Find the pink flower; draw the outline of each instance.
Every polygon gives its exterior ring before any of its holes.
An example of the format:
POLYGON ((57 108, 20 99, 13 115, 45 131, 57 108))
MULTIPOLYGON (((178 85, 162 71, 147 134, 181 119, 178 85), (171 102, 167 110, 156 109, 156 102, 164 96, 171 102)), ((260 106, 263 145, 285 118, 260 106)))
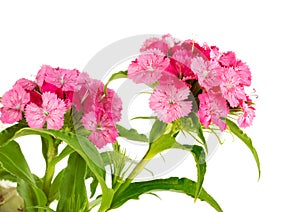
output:
POLYGON ((52 84, 58 88, 62 89, 62 91, 74 91, 75 86, 77 82, 77 79, 79 74, 78 70, 72 70, 62 69, 56 68, 51 71, 47 72, 45 77, 45 81, 51 84, 52 84))
POLYGON ((158 117, 161 121, 169 123, 177 119, 188 115, 191 111, 192 107, 192 103, 191 101, 187 101, 187 99, 190 93, 189 88, 185 86, 178 88, 171 84, 170 85, 166 84, 164 85, 160 85, 155 88, 153 94, 151 95, 149 104, 151 109, 156 112, 158 117))
POLYGON ((213 61, 207 61, 205 60, 201 57, 197 57, 192 60, 191 68, 192 70, 198 77, 199 84, 202 86, 207 90, 208 90, 215 86, 218 86, 220 82, 219 78, 219 74, 217 70, 218 66, 217 62, 213 61))
POLYGON ((22 119, 22 112, 29 101, 30 100, 30 96, 21 86, 15 85, 14 88, 5 93, 2 98, 1 102, 3 106, 3 108, 1 108, 1 115, 0 119, 3 123, 10 124, 11 124, 18 121, 22 119))
POLYGON ((162 38, 153 37, 146 40, 143 44, 140 50, 140 52, 143 52, 150 49, 158 49, 166 55, 167 54, 168 54, 169 49, 173 47, 177 42, 176 42, 175 38, 174 38, 169 34, 165 34, 167 35, 163 35, 162 38))
POLYGON ((47 65, 43 65, 39 71, 36 77, 37 84, 41 87, 43 86, 44 82, 46 82, 62 90, 63 91, 74 91, 74 88, 76 84, 79 73, 79 71, 74 69, 74 70, 63 69, 57 68, 51 68, 53 67, 47 65))
POLYGON ((197 79, 195 75, 190 68, 191 63, 192 59, 192 55, 191 51, 190 51, 179 49, 174 53, 170 59, 170 64, 166 70, 164 71, 175 75, 176 76, 180 79, 184 81, 193 79, 197 79))
POLYGON ((54 129, 58 130, 61 129, 64 123, 64 115, 66 111, 66 106, 63 100, 59 99, 56 94, 48 92, 42 94, 42 103, 41 107, 33 103, 30 103, 26 108, 25 112, 25 116, 29 126, 33 128, 43 128, 44 124, 47 123, 47 129, 54 129))
POLYGON ((35 89, 34 88, 38 85, 37 84, 30 80, 23 78, 22 78, 18 80, 17 81, 14 86, 15 88, 15 86, 19 86, 23 88, 23 89, 27 91, 31 91, 35 89))
POLYGON ((252 123, 255 116, 255 110, 252 106, 245 103, 242 104, 243 113, 244 114, 240 115, 237 121, 240 127, 245 128, 251 126, 252 123))
POLYGON ((96 108, 96 110, 103 110, 107 113, 111 114, 112 119, 115 123, 116 122, 120 121, 121 117, 122 105, 122 101, 114 90, 107 88, 107 93, 105 96, 104 91, 104 85, 100 87, 98 91, 95 104, 96 108))
POLYGON ((144 52, 134 61, 129 65, 128 70, 128 78, 132 79, 135 83, 143 83, 151 85, 152 84, 156 82, 161 76, 163 71, 168 67, 169 63, 169 59, 165 58, 164 54, 160 51, 156 49, 157 50, 148 51, 144 52))
POLYGON ((45 80, 45 78, 48 72, 49 73, 54 72, 54 70, 51 66, 47 65, 42 65, 41 69, 39 70, 37 75, 36 78, 36 82, 39 87, 43 87, 42 86, 45 80))
POLYGON ((244 88, 241 84, 240 77, 236 71, 232 68, 220 68, 221 72, 222 70, 220 88, 223 96, 229 103, 232 108, 233 106, 233 108, 238 106, 240 101, 245 101, 246 99, 246 95, 244 89, 244 88))
POLYGON ((229 110, 226 100, 223 98, 221 94, 213 94, 203 93, 205 94, 200 94, 198 97, 200 102, 199 105, 199 110, 197 114, 199 118, 201 123, 207 128, 210 124, 211 122, 215 124, 223 131, 226 129, 226 124, 220 119, 228 116, 229 110))
POLYGON ((109 113, 102 111, 104 110, 97 111, 99 112, 92 111, 88 113, 83 116, 82 121, 84 126, 87 130, 91 130, 92 132, 89 137, 89 138, 98 148, 102 148, 109 143, 113 143, 115 142, 118 135, 118 132, 115 126, 115 123, 109 113))
POLYGON ((101 81, 90 78, 88 74, 84 72, 79 75, 75 88, 75 90, 73 98, 73 104, 76 108, 78 111, 83 110, 85 114, 95 109, 94 107, 96 95, 100 87, 104 87, 103 83, 101 81))
POLYGON ((231 51, 225 53, 223 53, 221 57, 218 59, 220 60, 218 60, 221 65, 227 67, 235 67, 236 65, 237 60, 236 59, 235 53, 231 51))
POLYGON ((181 45, 182 48, 187 50, 191 50, 192 51, 194 56, 199 56, 206 60, 210 60, 210 52, 211 50, 207 44, 205 44, 202 46, 199 45, 199 44, 192 40, 185 40, 181 45))
POLYGON ((249 67, 244 63, 240 60, 238 60, 236 64, 235 70, 236 69, 238 76, 239 74, 240 82, 241 84, 246 86, 250 86, 251 84, 251 73, 249 67))

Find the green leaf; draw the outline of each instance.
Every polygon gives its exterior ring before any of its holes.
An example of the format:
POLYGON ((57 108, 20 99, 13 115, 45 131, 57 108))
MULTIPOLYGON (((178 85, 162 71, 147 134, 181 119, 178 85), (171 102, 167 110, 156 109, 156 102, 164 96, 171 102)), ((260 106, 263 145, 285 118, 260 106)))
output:
POLYGON ((109 208, 114 193, 112 189, 108 188, 105 182, 105 169, 103 161, 98 151, 93 143, 85 137, 78 135, 76 135, 70 132, 67 133, 55 130, 38 129, 28 128, 24 128, 15 133, 14 139, 26 135, 39 135, 43 137, 46 136, 50 136, 58 140, 64 141, 82 157, 85 161, 87 165, 97 178, 97 179, 101 186, 103 197, 100 211, 104 211, 109 208))
POLYGON ((34 176, 32 175, 28 165, 22 152, 17 142, 12 140, 4 146, 0 147, 0 160, 3 168, 13 175, 17 177, 18 185, 18 189, 21 195, 24 199, 25 205, 26 207, 37 206, 45 206, 47 202, 46 196, 42 190, 37 187, 34 176), (25 193, 28 192, 28 194, 25 193))
POLYGON ((22 122, 19 123, 7 128, 4 130, 0 132, 0 147, 4 146, 10 142, 14 136, 17 131, 27 126, 27 125, 22 122))
POLYGON ((88 167, 87 170, 86 179, 91 178, 92 178, 92 182, 90 184, 90 193, 91 191, 90 198, 91 198, 95 195, 97 187, 98 187, 99 183, 96 177, 93 173, 88 167))
MULTIPOLYGON (((189 179, 185 178, 180 179, 176 177, 171 177, 173 178, 152 180, 144 182, 137 182, 133 183, 124 191, 122 195, 114 199, 111 206, 111 210, 117 208, 121 206, 126 202, 131 199, 139 199, 139 196, 143 194, 148 194, 157 191, 171 191, 185 194, 192 197, 195 197, 196 186, 195 182, 189 179)), ((199 194, 198 199, 205 201, 213 207, 216 211, 221 212, 223 211, 216 201, 206 192, 204 187, 199 194)))
POLYGON ((35 186, 35 181, 33 175, 32 175, 28 165, 22 152, 17 142, 13 141, 10 142, 10 143, 0 148, 0 160, 3 167, 8 171, 13 174, 17 177, 22 179, 28 183, 34 186, 35 186))
POLYGON ((157 139, 164 133, 167 126, 167 124, 157 119, 156 119, 154 123, 153 124, 152 128, 150 132, 149 139, 149 143, 151 143, 155 141, 157 139))
POLYGON ((176 148, 188 151, 193 155, 196 164, 197 172, 197 179, 196 186, 195 197, 194 201, 196 201, 199 196, 199 195, 201 192, 204 179, 206 171, 206 157, 204 149, 200 146, 196 145, 182 145, 178 143, 176 143, 175 148, 176 148))
POLYGON ((50 188, 49 197, 48 196, 49 202, 53 202, 54 200, 58 200, 60 195, 60 190, 59 190, 62 183, 62 181, 64 174, 65 169, 64 169, 60 171, 55 178, 50 188))
POLYGON ((0 180, 7 180, 12 182, 16 182, 17 180, 16 176, 13 175, 7 171, 2 167, 1 166, 1 161, 0 163, 0 180))
POLYGON ((259 177, 257 178, 260 178, 261 172, 260 166, 260 162, 258 154, 252 143, 252 142, 251 138, 238 127, 235 123, 228 119, 226 119, 226 122, 227 126, 232 133, 237 136, 240 140, 244 142, 245 144, 250 150, 251 151, 254 158, 255 159, 258 170, 259 177))
POLYGON ((204 136, 201 124, 200 124, 198 116, 193 112, 188 115, 190 116, 180 119, 182 120, 181 124, 182 128, 182 130, 189 132, 191 132, 196 133, 199 138, 202 142, 202 144, 206 149, 207 151, 207 145, 206 140, 204 136))
POLYGON ((169 134, 165 134, 163 135, 162 135, 152 143, 151 143, 146 157, 145 160, 149 160, 153 158, 156 155, 168 149, 170 149, 176 145, 176 141, 174 137, 169 134))
POLYGON ((60 196, 57 208, 57 211, 85 211, 88 205, 88 201, 86 191, 85 183, 86 165, 85 161, 81 157, 78 153, 72 153, 69 157, 68 161, 68 165, 65 170, 62 178, 62 182, 60 186, 60 196))
POLYGON ((128 71, 119 71, 119 72, 112 74, 108 81, 105 85, 104 87, 104 91, 106 94, 107 87, 110 82, 114 80, 123 78, 127 78, 128 71))
POLYGON ((129 130, 119 125, 117 125, 117 127, 119 134, 120 137, 123 137, 130 140, 137 141, 148 142, 148 140, 147 136, 143 134, 140 134, 136 131, 138 130, 133 129, 129 129, 129 130))

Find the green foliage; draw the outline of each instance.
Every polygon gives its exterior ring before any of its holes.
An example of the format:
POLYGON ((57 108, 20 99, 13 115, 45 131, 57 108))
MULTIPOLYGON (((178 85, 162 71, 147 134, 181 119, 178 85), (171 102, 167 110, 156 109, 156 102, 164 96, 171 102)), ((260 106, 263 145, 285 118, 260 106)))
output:
POLYGON ((173 178, 152 180, 144 182, 136 182, 131 184, 123 193, 123 195, 119 196, 112 201, 111 209, 117 208, 121 206, 129 200, 134 199, 139 199, 140 195, 147 194, 158 191, 170 191, 174 192, 183 193, 189 196, 194 197, 206 202, 212 206, 217 212, 222 212, 221 208, 215 200, 203 189, 199 193, 198 197, 195 197, 196 189, 197 186, 195 182, 189 179, 183 178, 180 179, 176 177, 171 177, 173 178))
POLYGON ((46 206, 47 202, 47 199, 44 193, 37 185, 34 176, 32 175, 28 165, 22 152, 19 146, 16 142, 12 140, 4 146, 0 147, 0 160, 3 168, 13 175, 17 178, 18 186, 18 190, 24 199, 26 211, 35 211, 30 207, 37 206, 46 206))
POLYGON ((67 167, 64 171, 64 174, 61 180, 62 180, 60 187, 60 197, 58 203, 57 210, 58 212, 71 211, 86 211, 88 205, 88 201, 86 191, 85 183, 86 165, 85 161, 81 157, 81 156, 76 153, 72 153, 69 158, 67 167))
POLYGON ((119 125, 117 125, 117 127, 119 134, 120 137, 123 137, 129 140, 145 142, 148 142, 148 140, 147 136, 143 134, 140 134, 136 131, 138 130, 133 129, 129 129, 129 130, 119 125))
POLYGON ((260 162, 258 154, 252 143, 252 142, 251 138, 238 127, 235 123, 228 119, 226 119, 226 122, 228 129, 242 141, 243 141, 245 145, 249 148, 256 162, 256 166, 257 164, 259 179, 260 177, 261 171, 260 166, 260 162))
POLYGON ((157 119, 156 118, 155 122, 154 122, 150 132, 149 139, 149 143, 152 143, 153 142, 161 136, 165 131, 166 130, 167 124, 157 119))

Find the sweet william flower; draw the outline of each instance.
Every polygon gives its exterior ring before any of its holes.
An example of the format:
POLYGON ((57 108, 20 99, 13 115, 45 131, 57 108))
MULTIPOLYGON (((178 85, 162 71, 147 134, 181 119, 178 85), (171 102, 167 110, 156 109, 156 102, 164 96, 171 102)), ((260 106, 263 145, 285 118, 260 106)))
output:
POLYGON ((220 68, 221 73, 222 71, 221 78, 220 89, 224 98, 228 101, 231 107, 236 107, 239 105, 240 101, 245 101, 246 99, 246 95, 244 89, 244 88, 241 84, 240 77, 236 71, 232 68, 220 68))
POLYGON ((74 89, 76 85, 77 79, 79 75, 79 71, 75 69, 73 70, 64 69, 56 68, 52 68, 51 66, 47 65, 43 65, 39 71, 36 77, 37 84, 41 87, 43 86, 44 82, 46 82, 62 90, 63 91, 74 91, 74 89))
POLYGON ((146 40, 145 41, 142 46, 140 50, 140 52, 143 52, 152 49, 158 49, 165 54, 168 54, 170 48, 175 47, 173 46, 177 43, 175 38, 174 38, 169 34, 165 34, 167 35, 163 35, 162 38, 153 37, 146 40))
POLYGON ((220 84, 219 75, 218 70, 217 72, 218 64, 218 63, 214 61, 207 61, 205 60, 201 57, 197 57, 192 60, 191 68, 193 72, 197 75, 199 84, 205 88, 207 90, 219 85, 220 84))
POLYGON ((135 83, 144 83, 150 85, 154 83, 161 77, 162 73, 169 65, 169 59, 164 57, 166 56, 158 49, 152 49, 154 50, 149 50, 144 52, 134 61, 129 65, 128 70, 128 78, 132 79, 135 83))
POLYGON ((22 110, 23 112, 26 105, 30 100, 30 95, 20 86, 15 84, 14 88, 5 93, 2 98, 1 102, 3 106, 3 108, 1 108, 1 115, 0 119, 3 123, 10 124, 11 124, 18 121, 22 119, 22 110))
POLYGON ((160 120, 167 123, 171 122, 180 118, 186 116, 191 112, 192 106, 192 102, 187 100, 190 93, 189 88, 185 86, 177 87, 172 84, 163 84, 165 85, 160 85, 155 88, 153 93, 150 98, 149 104, 151 109, 155 112, 160 120))
POLYGON ((251 126, 252 123, 255 116, 255 110, 252 106, 247 104, 243 102, 242 107, 243 113, 238 117, 237 121, 240 127, 245 128, 251 126))
POLYGON ((103 110, 98 110, 97 112, 95 111, 91 111, 83 116, 82 120, 84 127, 88 130, 92 131, 90 135, 89 134, 89 138, 98 148, 102 148, 109 143, 113 143, 115 142, 118 135, 118 132, 115 126, 115 123, 110 113, 103 110))
POLYGON ((211 122, 218 126, 223 132, 226 128, 226 123, 223 122, 221 118, 226 118, 229 113, 229 108, 228 108, 226 100, 222 97, 222 94, 218 93, 203 93, 205 94, 201 94, 198 96, 199 100, 199 109, 197 113, 198 116, 200 121, 206 128, 209 127, 209 126, 211 122))
POLYGON ((28 124, 31 128, 43 128, 44 125, 47 124, 47 129, 53 129, 57 130, 61 129, 64 123, 64 115, 67 109, 65 104, 63 100, 58 98, 56 94, 50 92, 46 92, 42 94, 42 104, 43 105, 39 106, 33 103, 28 104, 25 110, 25 114, 26 120, 28 124))
POLYGON ((36 83, 30 80, 24 78, 20 78, 22 79, 17 80, 14 86, 12 87, 19 86, 23 88, 23 89, 27 91, 31 91, 34 90, 37 85, 36 83))

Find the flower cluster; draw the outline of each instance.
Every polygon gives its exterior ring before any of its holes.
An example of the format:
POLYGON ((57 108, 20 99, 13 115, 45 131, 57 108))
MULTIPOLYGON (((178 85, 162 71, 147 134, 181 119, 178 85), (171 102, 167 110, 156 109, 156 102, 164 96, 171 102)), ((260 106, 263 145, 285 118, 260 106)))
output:
MULTIPOLYGON (((34 81, 22 78, 16 82, 12 89, 5 93, 1 99, 2 107, 0 110, 0 120, 4 123, 11 124, 19 121, 25 119, 29 127, 34 128, 43 128, 59 130, 64 127, 67 111, 72 110, 81 115, 81 123, 85 129, 91 131, 89 138, 97 147, 101 148, 107 144, 115 141, 118 134, 115 124, 121 119, 122 102, 115 92, 109 88, 104 92, 104 85, 101 81, 90 78, 87 73, 81 73, 77 70, 71 70, 59 68, 53 68, 47 65, 43 65, 39 71, 34 81)), ((72 116, 72 113, 67 114, 72 116)))
POLYGON ((252 101, 245 91, 245 86, 251 86, 251 75, 248 65, 236 57, 235 53, 231 51, 225 52, 221 52, 217 46, 200 45, 192 40, 178 41, 170 35, 165 35, 160 38, 151 38, 145 41, 141 49, 141 54, 128 66, 128 77, 136 83, 143 83, 155 88, 150 98, 150 107, 157 115, 160 120, 168 123, 188 115, 192 111, 196 112, 201 122, 207 129, 211 123, 216 125, 222 130, 226 130, 226 124, 223 120, 230 114, 234 115, 238 115, 238 123, 240 127, 246 127, 251 125, 255 115, 255 111, 252 101))

